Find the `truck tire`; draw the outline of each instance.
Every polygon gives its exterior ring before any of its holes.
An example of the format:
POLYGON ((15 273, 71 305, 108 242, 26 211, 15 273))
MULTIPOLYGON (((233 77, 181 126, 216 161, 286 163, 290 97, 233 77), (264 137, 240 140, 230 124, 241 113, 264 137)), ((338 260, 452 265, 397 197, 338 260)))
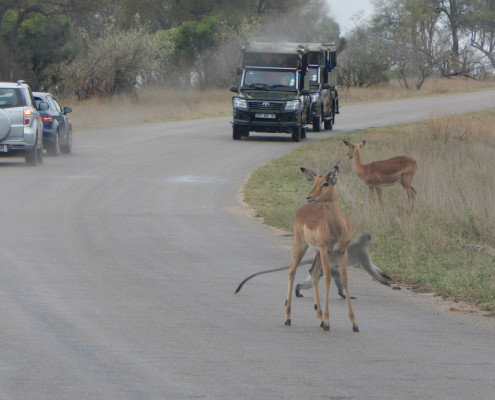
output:
POLYGON ((324 129, 327 130, 332 130, 333 124, 333 118, 331 118, 324 121, 324 129))
POLYGON ((293 128, 292 137, 292 141, 295 142, 299 142, 301 138, 301 126, 298 126, 293 128))
POLYGON ((240 140, 241 138, 241 131, 239 127, 234 125, 233 128, 233 140, 240 140))
POLYGON ((322 115, 320 114, 319 113, 318 117, 314 118, 313 121, 312 125, 313 129, 313 132, 319 132, 321 131, 322 115))

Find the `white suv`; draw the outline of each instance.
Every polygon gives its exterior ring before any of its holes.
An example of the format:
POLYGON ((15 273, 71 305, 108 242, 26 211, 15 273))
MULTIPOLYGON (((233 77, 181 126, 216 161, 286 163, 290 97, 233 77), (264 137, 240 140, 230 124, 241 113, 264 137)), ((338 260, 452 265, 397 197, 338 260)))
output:
POLYGON ((26 164, 33 166, 43 161, 43 147, 42 143, 43 133, 43 126, 39 112, 36 108, 32 93, 28 85, 23 80, 16 83, 0 82, 0 156, 21 154, 25 156, 26 164))

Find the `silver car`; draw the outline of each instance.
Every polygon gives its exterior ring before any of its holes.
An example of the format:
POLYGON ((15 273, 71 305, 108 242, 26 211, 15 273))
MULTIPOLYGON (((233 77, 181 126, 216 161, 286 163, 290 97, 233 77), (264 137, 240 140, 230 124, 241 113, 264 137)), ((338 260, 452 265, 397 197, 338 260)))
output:
POLYGON ((36 108, 32 93, 28 85, 23 81, 19 81, 15 83, 5 82, 0 82, 0 156, 23 155, 27 165, 35 166, 43 161, 43 126, 39 112, 36 108))

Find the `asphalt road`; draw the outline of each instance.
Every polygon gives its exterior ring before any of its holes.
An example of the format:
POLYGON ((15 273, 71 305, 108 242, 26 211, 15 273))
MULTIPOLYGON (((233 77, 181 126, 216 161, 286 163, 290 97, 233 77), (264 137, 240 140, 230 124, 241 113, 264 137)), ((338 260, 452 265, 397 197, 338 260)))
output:
MULTIPOLYGON (((250 172, 265 162, 319 138, 363 128, 421 120, 437 113, 463 112, 495 107, 495 90, 473 94, 342 107, 334 132, 308 133, 308 140, 294 144, 284 137, 232 141, 229 118, 177 122, 85 132, 75 135, 73 155, 47 158, 39 168, 25 167, 23 159, 0 159, 1 190, 0 269, 0 400, 133 399, 215 399, 493 399, 495 388, 495 321, 443 311, 419 294, 392 290, 371 280, 362 269, 350 269, 350 291, 358 298, 352 303, 361 332, 353 334, 344 303, 331 287, 331 332, 322 332, 315 317, 311 293, 293 301, 291 327, 284 326, 284 306, 287 282, 287 273, 268 274, 249 282, 237 296, 232 292, 245 276, 263 269, 289 263, 291 239, 250 217, 238 194, 250 172)), ((301 268, 295 280, 304 278, 307 270, 301 268)))

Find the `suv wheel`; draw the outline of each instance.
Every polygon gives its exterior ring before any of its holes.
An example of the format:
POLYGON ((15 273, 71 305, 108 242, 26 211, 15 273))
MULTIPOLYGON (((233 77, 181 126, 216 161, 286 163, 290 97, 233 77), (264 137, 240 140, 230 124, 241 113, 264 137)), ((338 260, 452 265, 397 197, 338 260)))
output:
POLYGON ((64 145, 60 145, 60 151, 64 154, 69 154, 71 153, 72 145, 72 130, 69 130, 66 143, 64 145))
POLYGON ((28 151, 25 152, 25 161, 26 165, 32 166, 36 166, 38 162, 38 150, 35 146, 32 150, 28 151))
POLYGON ((47 154, 50 156, 58 156, 60 152, 59 139, 59 134, 58 129, 55 136, 55 141, 51 143, 47 146, 47 154))

